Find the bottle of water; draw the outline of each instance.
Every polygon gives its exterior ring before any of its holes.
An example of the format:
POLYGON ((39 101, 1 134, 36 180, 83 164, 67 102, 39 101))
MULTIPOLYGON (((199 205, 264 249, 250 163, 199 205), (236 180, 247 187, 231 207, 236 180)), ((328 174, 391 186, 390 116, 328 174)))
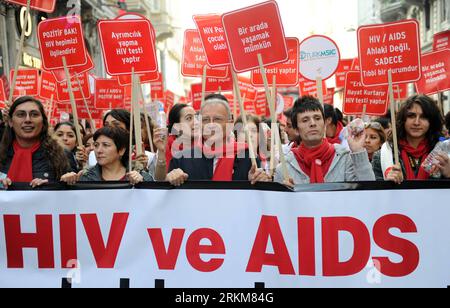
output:
POLYGON ((166 128, 167 126, 167 118, 164 109, 164 105, 160 103, 159 108, 157 120, 157 126, 160 128, 166 128))
POLYGON ((435 178, 441 178, 442 174, 438 171, 433 174, 432 175, 431 173, 433 166, 437 165, 438 163, 438 154, 444 154, 449 156, 450 158, 450 140, 446 140, 446 141, 440 143, 436 145, 435 149, 432 151, 423 163, 422 166, 425 171, 431 174, 431 176, 435 178))

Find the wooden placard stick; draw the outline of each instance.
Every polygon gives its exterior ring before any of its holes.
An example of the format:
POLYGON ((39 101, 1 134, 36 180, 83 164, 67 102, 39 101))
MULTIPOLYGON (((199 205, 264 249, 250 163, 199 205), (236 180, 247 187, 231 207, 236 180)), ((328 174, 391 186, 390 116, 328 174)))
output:
POLYGON ((395 101, 393 87, 392 71, 389 68, 388 73, 389 91, 390 99, 391 121, 393 135, 394 153, 395 164, 400 166, 399 152, 396 121, 396 114, 395 101))
POLYGON ((365 104, 363 105, 362 120, 366 119, 365 118, 367 113, 367 104, 365 104))
POLYGON ((134 123, 133 111, 134 107, 132 102, 130 113, 131 113, 130 120, 130 131, 129 150, 129 172, 131 172, 133 171, 132 162, 133 144, 133 136, 134 128, 133 130, 134 124, 134 123))
MULTIPOLYGON (((155 150, 153 145, 153 141, 152 134, 148 117, 147 106, 146 102, 142 88, 143 87, 139 85, 140 95, 143 102, 143 109, 144 113, 145 121, 146 128, 149 141, 150 148, 152 153, 155 153, 155 150)), ((139 75, 138 78, 139 84, 141 84, 141 81, 139 75)))
POLYGON ((95 132, 95 123, 92 117, 92 115, 87 102, 86 98, 82 89, 82 86, 79 78, 78 75, 75 74, 76 80, 80 90, 85 107, 88 113, 89 119, 91 123, 91 125, 95 132))
POLYGON ((271 116, 273 120, 273 118, 275 111, 270 104, 271 100, 270 88, 267 76, 265 66, 264 68, 263 60, 261 54, 258 54, 258 60, 261 73, 263 80, 266 95, 266 99, 269 106, 271 116))
POLYGON ((319 98, 319 100, 323 107, 324 106, 324 102, 323 87, 323 82, 322 77, 318 76, 316 80, 317 88, 318 100, 319 98))
MULTIPOLYGON (((78 141, 78 145, 81 147, 83 146, 82 141, 81 133, 79 125, 79 121, 78 114, 76 106, 76 103, 73 91, 70 73, 67 64, 66 58, 63 55, 62 59, 65 72, 67 80, 69 94, 72 111, 74 120, 74 124, 76 129, 76 133, 78 141)), ((82 91, 82 89, 79 90, 82 91)))
POLYGON ((19 65, 20 65, 23 53, 24 43, 25 37, 25 33, 27 30, 28 24, 28 20, 30 17, 30 8, 31 0, 28 0, 27 3, 25 19, 24 26, 23 26, 19 44, 19 47, 17 55, 14 69, 13 78, 11 84, 9 97, 7 103, 8 106, 11 106, 14 92, 17 80, 19 65))
POLYGON ((143 148, 142 145, 142 130, 141 132, 142 127, 139 103, 137 97, 137 93, 136 89, 138 85, 137 83, 136 76, 134 68, 132 68, 132 107, 133 105, 132 111, 133 109, 132 117, 134 117, 134 126, 135 134, 134 132, 135 137, 136 155, 138 156, 144 154, 143 148))
POLYGON ((252 163, 253 166, 257 168, 257 164, 255 152, 250 136, 248 129, 247 117, 240 91, 239 86, 237 74, 233 71, 232 74, 233 74, 234 84, 235 90, 237 95, 237 99, 239 103, 241 114, 241 116, 243 120, 244 130, 246 138, 249 142, 249 148, 250 156, 252 163))
POLYGON ((202 108, 205 102, 206 94, 206 90, 207 72, 207 68, 206 64, 203 68, 202 85, 202 95, 201 104, 202 108))
POLYGON ((53 113, 54 101, 54 94, 51 95, 50 103, 50 107, 47 113, 48 114, 47 117, 50 122, 50 118, 51 119, 53 113))

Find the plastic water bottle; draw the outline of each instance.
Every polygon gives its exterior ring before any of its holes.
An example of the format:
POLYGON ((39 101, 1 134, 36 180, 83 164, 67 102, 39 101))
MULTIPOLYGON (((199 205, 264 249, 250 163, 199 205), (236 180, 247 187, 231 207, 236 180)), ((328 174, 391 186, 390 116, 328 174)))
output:
MULTIPOLYGON (((425 171, 429 173, 431 173, 432 167, 437 164, 438 164, 438 159, 437 161, 438 154, 445 154, 449 156, 450 158, 450 140, 446 140, 446 141, 439 143, 435 148, 429 155, 423 163, 422 166, 425 171)), ((436 178, 441 178, 441 174, 439 171, 431 175, 436 178)))
POLYGON ((167 118, 164 110, 164 106, 161 104, 160 104, 158 113, 157 122, 157 126, 160 128, 166 128, 167 126, 167 118))

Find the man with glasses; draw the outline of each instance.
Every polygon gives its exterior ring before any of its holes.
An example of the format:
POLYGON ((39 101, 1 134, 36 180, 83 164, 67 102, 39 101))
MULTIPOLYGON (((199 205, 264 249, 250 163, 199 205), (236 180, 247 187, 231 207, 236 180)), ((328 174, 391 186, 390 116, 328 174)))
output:
POLYGON ((260 168, 260 160, 256 158, 257 166, 253 166, 249 150, 247 144, 237 143, 233 135, 233 130, 234 126, 228 100, 223 96, 218 94, 214 94, 207 97, 201 109, 199 121, 202 125, 202 144, 197 145, 181 153, 181 158, 175 158, 171 161, 167 180, 175 186, 179 186, 188 180, 198 181, 202 180, 211 181, 249 181, 253 183, 271 181, 270 177, 260 168))

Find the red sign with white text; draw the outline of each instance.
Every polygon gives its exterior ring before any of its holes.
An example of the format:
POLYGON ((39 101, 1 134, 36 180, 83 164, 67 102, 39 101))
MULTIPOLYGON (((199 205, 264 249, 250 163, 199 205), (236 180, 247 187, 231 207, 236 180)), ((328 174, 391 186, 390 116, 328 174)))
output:
MULTIPOLYGON (((94 64, 89 54, 87 52, 87 62, 85 65, 77 66, 70 68, 69 71, 70 76, 79 75, 88 72, 94 68, 94 64)), ((67 80, 67 77, 64 69, 59 69, 57 70, 52 70, 51 72, 56 79, 57 82, 62 82, 67 80)))
POLYGON ((360 61, 362 82, 365 86, 388 85, 388 71, 392 70, 392 79, 394 84, 412 82, 418 81, 421 77, 421 67, 420 63, 421 52, 419 28, 419 23, 415 20, 408 20, 399 22, 377 25, 363 26, 358 29, 359 61, 360 61))
POLYGON ((206 57, 207 62, 210 67, 230 66, 230 62, 228 46, 225 37, 222 21, 222 15, 212 14, 210 15, 198 15, 193 17, 200 35, 206 57))
POLYGON ((409 95, 408 94, 408 88, 409 84, 405 83, 406 84, 402 84, 394 85, 393 87, 395 100, 399 101, 407 99, 409 95))
POLYGON ((267 111, 268 107, 266 95, 265 91, 258 91, 255 103, 255 111, 256 115, 261 116, 266 116, 268 112, 267 111))
MULTIPOLYGON (((71 78, 71 83, 74 96, 76 100, 83 100, 83 94, 85 99, 89 99, 91 97, 88 74, 86 73, 79 76, 77 80, 76 76, 71 78), (78 80, 79 81, 80 84, 78 84, 78 80)), ((70 99, 67 81, 60 83, 58 83, 57 90, 58 101, 62 103, 65 102, 70 102, 70 99)))
POLYGON ((53 100, 56 100, 57 96, 57 82, 55 78, 52 73, 45 71, 43 71, 41 75, 41 80, 39 90, 39 97, 45 99, 51 100, 53 95, 53 100))
POLYGON ((450 90, 450 49, 443 50, 429 53, 422 56, 422 69, 423 75, 421 80, 416 83, 416 88, 418 93, 428 95, 434 94, 450 90))
POLYGON ((324 95, 324 104, 328 104, 329 105, 334 106, 334 100, 335 88, 329 88, 327 89, 327 93, 328 94, 324 95))
MULTIPOLYGON (((299 47, 300 41, 296 38, 286 38, 287 48, 288 46, 289 61, 272 66, 266 67, 266 74, 269 82, 272 82, 273 78, 276 77, 277 86, 287 87, 292 86, 296 86, 299 82, 299 47)), ((254 86, 264 86, 263 77, 259 68, 252 71, 252 76, 251 81, 254 86)))
POLYGON ((163 79, 163 77, 160 73, 158 80, 154 81, 150 83, 151 87, 151 99, 154 100, 160 99, 164 99, 164 91, 165 89, 163 79))
MULTIPOLYGON (((340 63, 335 75, 336 81, 336 87, 339 88, 344 88, 345 86, 345 81, 347 72, 351 71, 355 59, 341 59, 340 63)), ((360 69, 355 69, 358 70, 360 69)))
POLYGON ((119 109, 124 107, 124 87, 120 86, 116 79, 95 79, 95 97, 94 104, 97 109, 119 109))
POLYGON ((195 111, 200 111, 201 107, 202 99, 202 85, 201 83, 199 84, 192 84, 191 87, 191 95, 192 107, 193 107, 195 111))
POLYGON ((373 116, 382 116, 386 114, 388 109, 388 94, 389 96, 388 86, 365 87, 361 81, 361 76, 359 72, 347 72, 346 84, 344 94, 343 113, 347 115, 361 115, 364 109, 364 105, 366 105, 366 114, 373 116))
MULTIPOLYGON (((55 9, 56 0, 31 0, 30 5, 31 8, 40 11, 48 13, 53 13, 55 9)), ((27 7, 27 0, 6 0, 6 2, 8 2, 16 4, 27 7)))
POLYGON ((233 81, 231 77, 228 77, 224 79, 215 78, 211 78, 209 76, 206 80, 206 92, 216 92, 233 91, 233 81))
POLYGON ((71 16, 45 20, 39 23, 38 28, 38 36, 43 68, 48 71, 58 69, 64 68, 63 59, 65 57, 67 63, 67 67, 70 67, 86 65, 88 61, 87 54, 85 46, 81 20, 79 16, 71 16))
POLYGON ((447 31, 435 34, 434 36, 433 45, 433 49, 434 51, 438 51, 450 48, 450 30, 447 30, 447 31))
POLYGON ((107 73, 112 76, 121 75, 130 75, 134 67, 134 73, 152 73, 158 71, 158 65, 156 53, 156 48, 152 33, 152 26, 149 20, 145 19, 134 19, 132 20, 103 20, 98 23, 98 29, 107 73))
POLYGON ((262 58, 264 66, 268 66, 280 63, 286 62, 289 57, 283 26, 277 3, 274 1, 269 1, 263 3, 228 13, 223 15, 222 19, 230 52, 232 64, 235 71, 239 73, 259 68, 258 53, 262 58))
MULTIPOLYGON (((313 81, 306 80, 305 78, 301 77, 300 76, 299 88, 300 96, 313 96, 318 97, 318 93, 317 82, 313 81)), ((322 81, 322 88, 324 97, 327 93, 326 81, 322 81)))
MULTIPOLYGON (((26 70, 19 70, 17 76, 15 87, 13 94, 14 97, 23 96, 37 96, 39 91, 39 71, 36 69, 28 69, 26 70)), ((14 70, 10 70, 10 80, 14 80, 13 79, 14 70)))
POLYGON ((228 66, 217 68, 212 68, 207 65, 206 55, 204 51, 199 32, 196 30, 185 30, 183 54, 182 67, 181 72, 183 76, 188 77, 203 77, 203 71, 205 66, 207 67, 206 72, 206 77, 225 78, 229 75, 228 70, 228 66))

